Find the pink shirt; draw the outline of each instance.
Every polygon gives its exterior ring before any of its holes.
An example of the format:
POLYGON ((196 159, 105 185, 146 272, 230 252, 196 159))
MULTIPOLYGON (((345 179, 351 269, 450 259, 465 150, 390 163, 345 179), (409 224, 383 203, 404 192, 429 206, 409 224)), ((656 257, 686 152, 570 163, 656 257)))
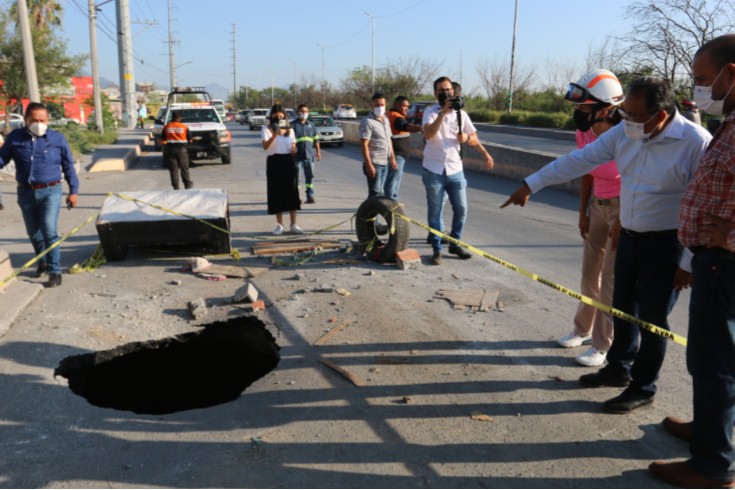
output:
MULTIPOLYGON (((604 199, 608 199, 620 196, 620 175, 615 161, 610 161, 597 167, 589 173, 593 178, 593 193, 596 198, 604 199)), ((576 143, 580 149, 596 140, 597 138, 592 129, 585 132, 576 131, 576 143)))

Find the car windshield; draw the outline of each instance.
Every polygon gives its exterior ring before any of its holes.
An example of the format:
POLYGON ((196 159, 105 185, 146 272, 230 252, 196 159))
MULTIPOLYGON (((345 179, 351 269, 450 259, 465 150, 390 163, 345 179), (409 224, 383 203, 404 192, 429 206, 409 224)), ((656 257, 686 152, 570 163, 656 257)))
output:
POLYGON ((350 105, 342 105, 341 107, 340 105, 340 110, 353 110, 353 107, 350 105))
POLYGON ((323 117, 319 117, 317 118, 312 118, 312 123, 317 127, 331 127, 336 125, 332 119, 333 118, 323 117))
POLYGON ((250 114, 257 116, 263 116, 265 115, 267 111, 265 110, 255 110, 250 114))
POLYGON ((191 123, 214 122, 219 122, 217 114, 215 110, 213 108, 209 109, 187 109, 174 111, 182 116, 182 123, 191 123))

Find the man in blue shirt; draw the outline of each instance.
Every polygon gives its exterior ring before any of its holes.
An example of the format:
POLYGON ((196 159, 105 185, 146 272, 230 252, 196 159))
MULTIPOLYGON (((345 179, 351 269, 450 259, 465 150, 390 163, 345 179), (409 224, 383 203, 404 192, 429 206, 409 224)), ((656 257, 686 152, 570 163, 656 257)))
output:
MULTIPOLYGON (((66 200, 69 209, 77 205, 78 181, 71 152, 67 142, 62 134, 48 128, 49 117, 47 108, 43 104, 34 102, 28 105, 25 114, 25 127, 16 129, 9 134, 0 150, 0 168, 15 160, 18 188, 18 201, 26 228, 36 253, 39 254, 48 249, 58 240, 57 223, 60 210, 62 191, 62 170, 69 187, 69 195, 66 200)), ((55 287, 61 285, 60 248, 56 246, 40 260, 36 274, 39 278, 45 273, 50 274, 45 287, 55 287)))
POLYGON ((319 139, 317 131, 314 125, 308 119, 309 113, 309 109, 306 104, 302 104, 297 107, 298 118, 291 122, 296 139, 297 151, 295 158, 297 169, 298 180, 300 180, 300 169, 303 168, 306 188, 306 203, 311 204, 315 203, 314 194, 313 179, 314 175, 313 171, 315 158, 318 162, 321 158, 319 139))

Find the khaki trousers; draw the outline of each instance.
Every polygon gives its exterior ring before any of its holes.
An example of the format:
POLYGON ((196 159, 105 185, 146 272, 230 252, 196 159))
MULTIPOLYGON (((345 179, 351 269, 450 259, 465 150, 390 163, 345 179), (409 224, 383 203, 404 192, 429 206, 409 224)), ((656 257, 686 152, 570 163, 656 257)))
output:
MULTIPOLYGON (((593 198, 589 208, 589 232, 584 244, 581 286, 581 293, 606 305, 612 305, 614 282, 615 251, 611 250, 611 241, 607 235, 619 216, 619 199, 615 198, 604 204, 600 204, 597 198, 593 198)), ((608 352, 613 340, 613 317, 609 313, 605 313, 591 306, 580 302, 578 309, 574 318, 575 334, 582 336, 592 335, 592 346, 601 351, 608 352)))

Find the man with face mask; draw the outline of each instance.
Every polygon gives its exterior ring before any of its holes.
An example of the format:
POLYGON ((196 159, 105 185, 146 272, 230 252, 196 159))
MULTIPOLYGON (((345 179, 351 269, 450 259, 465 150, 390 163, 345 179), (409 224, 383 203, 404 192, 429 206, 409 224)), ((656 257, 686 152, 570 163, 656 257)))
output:
POLYGON ((321 156, 318 132, 312 122, 308 120, 309 114, 309 107, 305 104, 300 104, 297 109, 297 119, 293 120, 291 124, 296 140, 297 152, 295 158, 295 162, 297 169, 298 180, 300 183, 300 175, 302 167, 304 172, 306 192, 306 204, 313 204, 316 202, 314 198, 315 194, 313 184, 314 172, 313 172, 315 160, 320 162, 321 156))
MULTIPOLYGON (((13 160, 16 164, 17 198, 26 228, 36 254, 49 249, 58 239, 57 224, 62 195, 62 171, 69 186, 69 194, 66 201, 69 208, 76 206, 79 185, 70 148, 64 136, 60 133, 48 128, 49 115, 46 107, 39 103, 30 103, 26 109, 25 116, 26 127, 16 129, 8 135, 4 144, 0 149, 0 169, 13 160)), ((60 247, 56 246, 39 261, 36 278, 48 273, 47 287, 55 287, 61 285, 60 247)))
MULTIPOLYGON (((476 147, 481 145, 476 136, 476 130, 466 112, 454 106, 456 96, 452 82, 448 77, 440 77, 434 81, 433 85, 437 103, 427 108, 423 114, 422 127, 426 142, 423 154, 423 173, 422 178, 427 195, 428 223, 432 229, 441 230, 442 201, 445 191, 448 196, 453 212, 450 236, 460 240, 467 216, 467 200, 466 191, 467 181, 464 176, 461 152, 461 145, 465 143, 476 147)), ((442 243, 439 235, 431 235, 432 254, 431 263, 438 266, 442 263, 442 243)), ((471 259, 471 254, 456 244, 451 244, 448 252, 464 260, 471 259)), ((494 164, 492 157, 483 148, 487 170, 492 169, 494 164)))
POLYGON ((359 130, 363 160, 363 171, 367 178, 368 192, 368 198, 384 195, 385 180, 388 174, 388 164, 394 170, 398 169, 391 140, 391 132, 389 118, 385 115, 386 109, 386 100, 383 94, 377 93, 372 96, 371 102, 372 110, 360 123, 359 130))
POLYGON ((726 115, 722 123, 685 192, 682 200, 678 234, 680 242, 693 252, 692 267, 693 280, 689 311, 689 325, 687 349, 687 366, 693 382, 693 423, 669 417, 664 420, 664 426, 677 436, 690 441, 691 460, 678 462, 654 462, 648 467, 655 476, 674 485, 695 488, 729 488, 735 486, 735 447, 732 440, 735 417, 735 280, 735 35, 725 35, 708 42, 697 51, 693 60, 692 73, 695 84, 694 97, 699 108, 712 115, 726 115))
MULTIPOLYGON (((683 255, 677 236, 679 206, 684 189, 694 174, 711 138, 707 131, 682 117, 677 111, 674 90, 668 81, 651 77, 634 80, 629 86, 623 105, 623 124, 617 125, 583 148, 561 157, 525 179, 524 183, 501 207, 513 204, 524 206, 532 192, 536 192, 549 185, 562 183, 588 173, 599 165, 615 159, 621 176, 620 220, 612 229, 613 246, 617 247, 613 300, 613 307, 668 330, 667 317, 674 305, 680 289, 688 287, 691 277, 688 272, 691 255, 683 255)), ((627 413, 652 402, 656 392, 656 381, 664 359, 667 339, 617 317, 614 321, 614 339, 607 356, 608 365, 597 372, 580 377, 580 382, 587 387, 613 386, 626 388, 620 395, 605 402, 602 410, 613 413, 627 413)))

